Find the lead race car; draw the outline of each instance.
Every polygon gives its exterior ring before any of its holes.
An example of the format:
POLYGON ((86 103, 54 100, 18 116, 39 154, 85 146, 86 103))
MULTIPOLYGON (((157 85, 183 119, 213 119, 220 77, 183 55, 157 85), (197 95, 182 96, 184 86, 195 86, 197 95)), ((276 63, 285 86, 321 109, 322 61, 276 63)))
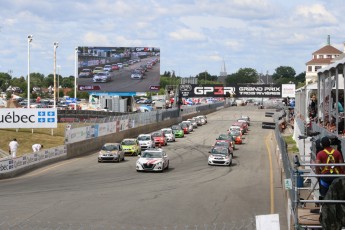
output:
POLYGON ((139 158, 136 163, 136 169, 138 172, 141 171, 154 171, 163 172, 164 170, 169 168, 169 160, 168 156, 164 150, 160 148, 157 148, 153 149, 149 149, 144 151, 139 158))

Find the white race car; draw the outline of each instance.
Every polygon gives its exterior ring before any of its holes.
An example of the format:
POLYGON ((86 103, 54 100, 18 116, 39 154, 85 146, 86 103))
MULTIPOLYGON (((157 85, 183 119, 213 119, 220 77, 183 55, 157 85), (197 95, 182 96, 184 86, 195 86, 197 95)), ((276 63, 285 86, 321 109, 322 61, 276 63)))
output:
POLYGON ((140 134, 137 138, 137 139, 142 150, 148 149, 150 148, 154 148, 155 146, 154 140, 151 134, 140 134))
POLYGON ((149 149, 144 151, 139 158, 136 163, 136 169, 138 172, 141 171, 156 171, 163 172, 164 169, 168 169, 169 167, 169 159, 167 155, 162 149, 158 148, 154 149, 149 149))
POLYGON ((210 151, 209 152, 210 154, 208 158, 208 165, 220 165, 231 166, 233 157, 233 155, 234 154, 230 153, 229 148, 221 146, 222 147, 215 147, 210 151))
POLYGON ((164 128, 160 130, 164 133, 164 134, 167 140, 167 141, 172 142, 176 141, 175 140, 175 136, 172 129, 170 128, 164 128))

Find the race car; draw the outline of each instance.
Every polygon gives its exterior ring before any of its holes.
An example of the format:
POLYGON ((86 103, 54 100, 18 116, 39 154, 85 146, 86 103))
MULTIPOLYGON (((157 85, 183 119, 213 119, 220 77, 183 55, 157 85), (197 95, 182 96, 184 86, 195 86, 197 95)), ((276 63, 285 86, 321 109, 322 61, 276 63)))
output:
POLYGON ((171 128, 176 138, 180 138, 184 137, 184 132, 180 126, 178 125, 173 125, 171 128))
POLYGON ((154 140, 155 146, 166 146, 167 144, 167 140, 164 134, 161 130, 157 131, 156 131, 151 134, 154 140))
POLYGON ((242 134, 240 130, 239 130, 234 129, 230 131, 230 136, 231 134, 234 138, 235 144, 242 144, 243 142, 243 138, 242 134))
POLYGON ((160 130, 164 133, 164 134, 168 142, 174 142, 175 140, 175 136, 172 129, 170 128, 164 128, 160 130))
POLYGON ((154 141, 152 135, 150 134, 140 134, 137 138, 138 141, 141 148, 141 150, 142 150, 155 147, 154 141))
POLYGON ((126 138, 121 141, 122 150, 123 150, 125 154, 130 155, 140 155, 141 151, 141 148, 137 139, 133 138, 126 138))
POLYGON ((124 153, 120 144, 121 143, 105 143, 102 147, 98 155, 98 162, 110 161, 117 162, 124 161, 125 159, 124 153))
POLYGON ((231 166, 233 157, 233 156, 232 152, 231 154, 228 148, 224 147, 214 147, 209 152, 210 154, 208 158, 208 165, 220 165, 231 166))
POLYGON ((163 149, 159 148, 155 148, 157 149, 150 149, 143 151, 139 159, 137 160, 136 165, 136 169, 138 172, 141 171, 156 171, 163 172, 164 169, 168 169, 169 167, 169 159, 166 153, 163 149))
POLYGON ((226 140, 231 142, 231 146, 235 151, 236 147, 236 144, 233 136, 229 133, 225 134, 221 134, 215 139, 218 140, 226 140))

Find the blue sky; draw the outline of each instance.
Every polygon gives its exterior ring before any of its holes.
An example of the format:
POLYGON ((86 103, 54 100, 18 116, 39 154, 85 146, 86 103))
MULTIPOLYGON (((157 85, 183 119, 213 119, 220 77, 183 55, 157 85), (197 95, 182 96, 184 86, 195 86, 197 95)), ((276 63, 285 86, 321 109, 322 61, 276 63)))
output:
POLYGON ((57 63, 60 67, 60 74, 64 76, 74 75, 74 48, 80 46, 161 47, 161 72, 174 70, 178 76, 186 77, 193 76, 206 70, 213 75, 219 75, 224 60, 228 73, 234 73, 240 68, 253 68, 262 73, 273 73, 278 66, 292 66, 299 73, 305 70, 305 63, 311 59, 312 53, 326 44, 327 35, 331 35, 331 44, 343 51, 345 25, 344 21, 345 3, 341 0, 301 0, 297 1, 259 0, 115 0, 61 0, 57 1, 47 0, 0 0, 0 72, 11 72, 14 77, 27 76, 28 58, 27 36, 32 33, 33 39, 30 48, 30 72, 38 72, 46 75, 53 73, 54 61, 53 42, 60 42, 57 51, 57 63))

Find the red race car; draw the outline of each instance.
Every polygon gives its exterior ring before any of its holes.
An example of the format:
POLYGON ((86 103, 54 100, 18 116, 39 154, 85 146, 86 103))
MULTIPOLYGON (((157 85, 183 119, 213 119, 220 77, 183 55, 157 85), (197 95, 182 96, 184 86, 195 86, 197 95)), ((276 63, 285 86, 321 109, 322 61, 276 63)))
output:
POLYGON ((163 132, 161 130, 159 131, 154 132, 151 134, 154 140, 155 146, 166 146, 167 144, 167 140, 163 132))

